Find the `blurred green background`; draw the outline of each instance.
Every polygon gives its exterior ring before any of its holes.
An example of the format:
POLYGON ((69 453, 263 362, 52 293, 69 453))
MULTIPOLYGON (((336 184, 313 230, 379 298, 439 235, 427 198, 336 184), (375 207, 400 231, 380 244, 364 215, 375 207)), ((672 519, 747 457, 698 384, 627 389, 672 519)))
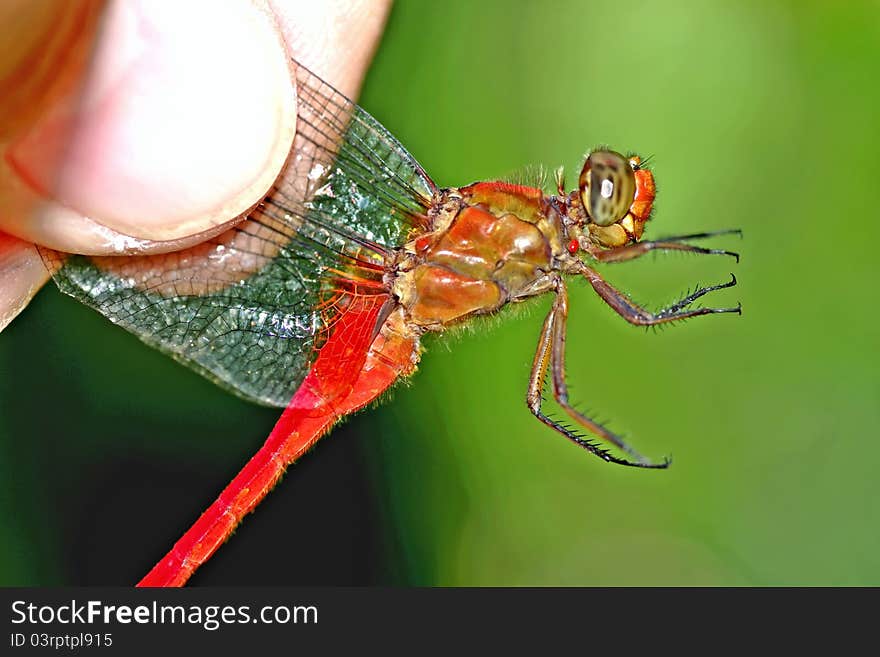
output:
MULTIPOLYGON (((739 265, 723 258, 660 256, 604 269, 611 281, 655 309, 696 283, 722 282, 734 271, 741 285, 716 294, 713 305, 743 304, 744 315, 701 318, 652 334, 627 326, 578 280, 570 285, 568 372, 573 395, 651 456, 674 455, 673 468, 656 473, 606 465, 540 425, 523 404, 530 364, 548 298, 474 331, 429 340, 419 373, 383 406, 350 419, 306 457, 193 581, 198 584, 637 585, 880 585, 880 482, 877 280, 876 152, 880 151, 880 6, 875 2, 399 2, 359 102, 395 133, 442 186, 501 176, 527 163, 565 164, 573 181, 585 150, 598 143, 653 156, 660 197, 649 237, 741 226, 746 237, 717 240, 744 255, 739 265)), ((0 584, 129 583, 136 581, 208 504, 266 436, 278 412, 242 403, 48 287, 0 339, 0 584)))

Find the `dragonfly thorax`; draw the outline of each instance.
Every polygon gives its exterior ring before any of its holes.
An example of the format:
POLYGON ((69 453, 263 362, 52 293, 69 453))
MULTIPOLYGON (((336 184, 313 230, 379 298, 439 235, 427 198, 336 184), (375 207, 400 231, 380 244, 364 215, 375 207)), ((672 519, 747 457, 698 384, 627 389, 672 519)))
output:
POLYGON ((469 316, 494 312, 504 305, 546 291, 542 286, 552 271, 559 268, 558 259, 569 256, 561 217, 541 190, 502 182, 475 183, 460 189, 446 191, 432 214, 432 230, 412 240, 405 250, 408 255, 393 284, 393 290, 408 314, 411 322, 425 330, 441 330, 469 316))

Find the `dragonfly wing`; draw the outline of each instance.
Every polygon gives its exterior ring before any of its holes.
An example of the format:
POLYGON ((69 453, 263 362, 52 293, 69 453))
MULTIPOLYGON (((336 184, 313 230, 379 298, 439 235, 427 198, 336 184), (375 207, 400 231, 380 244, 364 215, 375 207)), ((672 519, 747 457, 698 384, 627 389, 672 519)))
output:
MULTIPOLYGON (((182 251, 152 256, 74 256, 45 249, 41 251, 60 289, 219 384, 248 399, 267 405, 284 407, 304 379, 317 353, 347 311, 364 303, 351 303, 356 298, 388 295, 383 283, 384 266, 392 248, 403 245, 420 226, 437 188, 407 151, 371 116, 297 62, 297 131, 290 157, 276 183, 259 205, 236 227, 204 243, 182 251)), ((354 376, 365 353, 349 364, 354 376)))

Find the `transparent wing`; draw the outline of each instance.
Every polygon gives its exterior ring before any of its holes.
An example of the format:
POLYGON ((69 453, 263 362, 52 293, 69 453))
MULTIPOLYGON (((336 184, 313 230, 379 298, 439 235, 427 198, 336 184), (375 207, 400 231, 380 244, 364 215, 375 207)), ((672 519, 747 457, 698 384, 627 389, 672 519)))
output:
POLYGON ((308 371, 314 355, 356 296, 388 294, 383 285, 384 266, 393 248, 404 244, 422 225, 436 187, 408 152, 372 117, 304 67, 296 62, 298 128, 290 158, 273 188, 243 223, 207 242, 185 250, 164 255, 103 257, 70 255, 44 249, 42 253, 60 289, 93 308, 149 343, 245 398, 268 405, 285 406, 308 371))

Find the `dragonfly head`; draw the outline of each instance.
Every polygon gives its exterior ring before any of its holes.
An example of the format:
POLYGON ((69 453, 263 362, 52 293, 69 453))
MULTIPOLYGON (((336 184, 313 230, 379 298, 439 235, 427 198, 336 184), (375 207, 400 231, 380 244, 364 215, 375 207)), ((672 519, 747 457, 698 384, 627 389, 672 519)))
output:
POLYGON ((591 241, 607 247, 620 246, 640 240, 646 223, 650 216, 655 195, 655 186, 652 173, 644 167, 638 155, 625 156, 609 149, 598 149, 588 154, 580 175, 578 197, 586 215, 584 228, 588 230, 591 241))

